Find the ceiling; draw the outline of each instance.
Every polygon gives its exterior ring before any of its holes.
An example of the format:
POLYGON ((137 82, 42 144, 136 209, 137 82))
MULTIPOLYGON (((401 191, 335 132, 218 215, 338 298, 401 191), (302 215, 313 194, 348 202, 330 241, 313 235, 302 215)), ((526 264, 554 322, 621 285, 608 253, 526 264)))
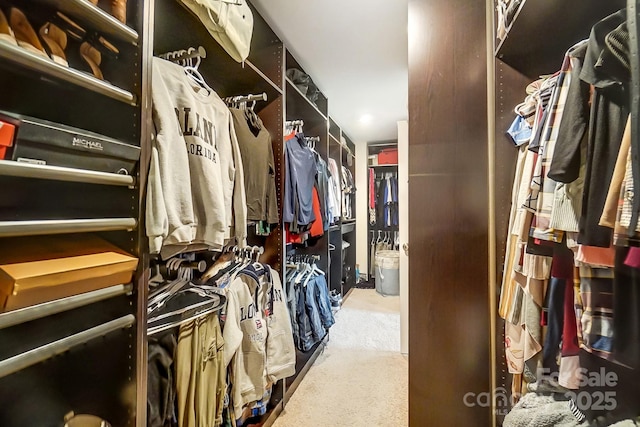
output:
POLYGON ((296 59, 329 100, 329 114, 334 120, 354 142, 367 142, 397 139, 396 121, 407 119, 408 77, 408 43, 407 28, 408 0, 252 0, 253 4, 280 37, 296 59))

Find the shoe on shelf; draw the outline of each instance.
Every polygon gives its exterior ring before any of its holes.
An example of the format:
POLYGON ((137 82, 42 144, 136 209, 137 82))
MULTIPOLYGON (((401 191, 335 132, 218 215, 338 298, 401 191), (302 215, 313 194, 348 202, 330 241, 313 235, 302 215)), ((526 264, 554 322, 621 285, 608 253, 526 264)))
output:
POLYGON ((39 55, 49 58, 39 39, 37 34, 22 11, 12 6, 9 13, 9 24, 15 35, 18 45, 23 48, 39 55))
MULTIPOLYGON (((110 0, 111 6, 111 15, 119 21, 126 25, 127 7, 127 0, 110 0)), ((87 0, 95 6, 98 6, 99 0, 87 0)))
POLYGON ((54 62, 68 67, 68 63, 66 57, 65 50, 67 46, 67 33, 51 22, 47 22, 40 28, 39 35, 48 47, 49 53, 54 62))
POLYGON ((56 14, 51 18, 51 22, 56 26, 62 30, 67 36, 77 41, 83 41, 87 34, 87 31, 78 24, 64 14, 60 12, 56 12, 56 14))
POLYGON ((81 44, 80 49, 80 53, 85 62, 89 65, 94 76, 100 80, 104 80, 104 77, 100 69, 100 65, 102 60, 102 56, 100 52, 90 43, 85 41, 81 44))
POLYGON ((14 33, 9 24, 4 13, 0 9, 0 41, 4 41, 17 46, 17 42, 14 33))
POLYGON ((127 8, 127 0, 111 0, 111 14, 118 20, 124 24, 126 24, 127 8))

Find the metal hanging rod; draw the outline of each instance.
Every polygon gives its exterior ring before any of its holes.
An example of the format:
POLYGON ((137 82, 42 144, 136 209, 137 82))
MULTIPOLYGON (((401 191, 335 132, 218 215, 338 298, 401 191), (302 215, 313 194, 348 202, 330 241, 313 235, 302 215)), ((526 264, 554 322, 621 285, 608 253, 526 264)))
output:
POLYGON ((45 165, 32 164, 6 160, 0 160, 0 175, 30 178, 36 178, 85 183, 133 187, 135 183, 134 177, 129 175, 125 175, 70 168, 45 165))
POLYGON ((312 136, 310 137, 305 137, 305 139, 309 142, 316 142, 316 143, 320 142, 320 137, 318 136, 312 136))
POLYGON ((291 121, 286 121, 286 123, 285 123, 287 127, 298 126, 302 126, 304 125, 304 121, 302 120, 295 120, 291 121))
POLYGON ((80 294, 12 311, 4 313, 0 313, 0 329, 5 328, 26 322, 70 310, 103 300, 126 294, 131 292, 133 288, 132 284, 126 285, 121 285, 114 286, 80 294))
POLYGON ((137 220, 133 218, 110 218, 108 219, 82 219, 60 220, 41 220, 19 221, 0 221, 0 237, 7 237, 24 236, 48 234, 62 234, 104 231, 127 230, 131 231, 137 227, 137 220))
POLYGON ((75 334, 9 358, 4 360, 0 361, 0 378, 22 370, 38 363, 42 362, 67 351, 76 346, 80 345, 111 332, 124 328, 129 327, 135 322, 135 317, 131 314, 119 318, 75 334))
POLYGON ((232 103, 236 104, 250 102, 263 101, 267 101, 267 95, 264 91, 263 93, 254 95, 255 94, 244 95, 246 96, 240 96, 226 97, 224 100, 226 104, 232 103))
POLYGON ((167 60, 176 62, 179 61, 196 58, 206 58, 206 49, 202 46, 195 48, 191 47, 185 50, 180 50, 167 52, 163 54, 158 55, 159 57, 167 60))

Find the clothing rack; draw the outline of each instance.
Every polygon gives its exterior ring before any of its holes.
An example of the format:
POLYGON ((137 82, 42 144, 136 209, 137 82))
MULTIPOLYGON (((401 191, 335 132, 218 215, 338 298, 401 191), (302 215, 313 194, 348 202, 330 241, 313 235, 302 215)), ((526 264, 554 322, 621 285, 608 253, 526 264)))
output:
POLYGON ((190 47, 185 50, 185 49, 174 51, 167 52, 163 54, 157 55, 161 58, 174 62, 180 63, 183 61, 194 59, 203 59, 207 56, 205 48, 202 46, 196 47, 198 48, 190 47))
POLYGON ((314 264, 321 259, 320 255, 295 254, 294 255, 290 255, 287 257, 287 261, 290 262, 299 262, 311 264, 314 264))
POLYGON ((294 130, 298 132, 302 132, 302 129, 304 125, 304 121, 302 120, 294 120, 292 121, 286 121, 285 124, 285 128, 294 130))
POLYGON ((51 301, 0 314, 0 329, 6 328, 26 322, 31 321, 80 307, 110 298, 113 298, 121 295, 130 294, 133 289, 133 284, 122 284, 72 296, 51 301))
POLYGON ((267 101, 267 95, 264 91, 263 93, 254 95, 255 94, 250 94, 243 96, 238 96, 228 97, 224 98, 225 103, 229 104, 233 104, 235 105, 250 102, 263 101, 267 101))
POLYGON ((316 147, 317 146, 315 145, 320 143, 320 137, 318 136, 315 136, 311 137, 305 137, 305 140, 309 148, 310 148, 315 151, 316 147))

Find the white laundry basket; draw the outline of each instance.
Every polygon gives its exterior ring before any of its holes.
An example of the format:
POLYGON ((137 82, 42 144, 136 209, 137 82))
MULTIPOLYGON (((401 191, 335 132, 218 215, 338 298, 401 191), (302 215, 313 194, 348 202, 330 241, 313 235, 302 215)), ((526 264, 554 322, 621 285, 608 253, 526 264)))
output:
POLYGON ((376 277, 375 281, 376 285, 376 291, 382 295, 399 295, 399 251, 385 250, 377 252, 375 257, 376 269, 376 277))

